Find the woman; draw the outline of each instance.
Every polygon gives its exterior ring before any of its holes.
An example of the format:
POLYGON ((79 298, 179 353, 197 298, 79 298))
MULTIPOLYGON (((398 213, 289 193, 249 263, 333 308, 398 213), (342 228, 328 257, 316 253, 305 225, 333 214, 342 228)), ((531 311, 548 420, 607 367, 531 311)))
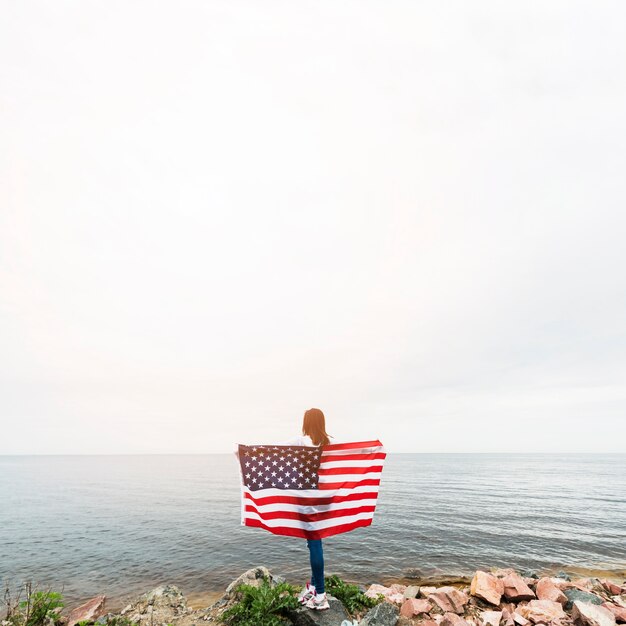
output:
MULTIPOLYGON (((307 544, 310 556, 311 573, 311 581, 307 582, 299 596, 299 601, 308 608, 318 610, 329 609, 329 604, 326 596, 324 582, 324 564, 322 543, 321 539, 307 539, 307 544)), ((330 440, 325 428, 325 418, 323 412, 315 407, 305 411, 302 428, 302 435, 286 443, 285 445, 314 446, 322 446, 330 444, 330 440)))

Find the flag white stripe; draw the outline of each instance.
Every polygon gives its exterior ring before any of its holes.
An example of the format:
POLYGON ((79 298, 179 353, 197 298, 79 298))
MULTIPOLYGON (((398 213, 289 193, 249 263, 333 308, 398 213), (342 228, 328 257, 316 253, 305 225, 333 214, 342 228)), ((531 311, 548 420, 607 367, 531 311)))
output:
POLYGON ((321 456, 322 460, 325 456, 354 455, 359 454, 385 453, 384 448, 377 446, 372 447, 356 448, 349 449, 335 450, 324 450, 321 456))
POLYGON ((264 513, 280 511, 285 511, 296 512, 304 514, 314 514, 337 510, 350 509, 365 506, 376 506, 377 499, 361 499, 323 505, 301 505, 277 503, 265 505, 259 505, 249 500, 247 503, 255 506, 259 513, 264 513))
POLYGON ((326 461, 322 460, 318 469, 346 468, 360 467, 381 466, 383 465, 383 459, 369 460, 326 461))
POLYGON ((318 484, 323 483, 357 482, 364 480, 373 480, 380 479, 383 474, 379 471, 378 471, 361 474, 353 474, 319 475, 318 484))
POLYGON ((300 498, 321 498, 340 497, 353 494, 366 493, 378 493, 378 485, 371 486, 367 485, 350 488, 342 488, 327 491, 315 489, 301 490, 293 489, 282 489, 270 488, 253 491, 243 485, 243 491, 250 494, 254 499, 267 497, 286 496, 300 498))

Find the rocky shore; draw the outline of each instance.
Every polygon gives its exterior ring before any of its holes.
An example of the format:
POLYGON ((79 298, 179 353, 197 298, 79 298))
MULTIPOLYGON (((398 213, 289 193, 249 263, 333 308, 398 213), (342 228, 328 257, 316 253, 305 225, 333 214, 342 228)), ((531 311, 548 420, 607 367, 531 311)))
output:
MULTIPOLYGON (((379 600, 379 604, 351 615, 339 599, 330 597, 330 610, 316 612, 300 607, 287 614, 285 623, 297 626, 342 626, 347 624, 362 626, 613 626, 626 623, 626 581, 616 582, 605 578, 585 577, 572 579, 565 573, 540 577, 532 573, 519 573, 510 568, 475 572, 472 578, 448 580, 438 585, 427 579, 415 580, 414 584, 371 585, 361 589, 366 596, 379 600)), ((211 623, 217 624, 225 611, 238 601, 237 588, 243 583, 258 588, 266 578, 272 586, 285 581, 262 566, 247 571, 229 585, 222 596, 212 605, 199 609, 190 608, 183 593, 175 586, 162 586, 140 597, 118 613, 106 613, 104 596, 97 597, 71 611, 64 620, 66 626, 84 626, 88 623, 105 626, 206 626, 211 623)))

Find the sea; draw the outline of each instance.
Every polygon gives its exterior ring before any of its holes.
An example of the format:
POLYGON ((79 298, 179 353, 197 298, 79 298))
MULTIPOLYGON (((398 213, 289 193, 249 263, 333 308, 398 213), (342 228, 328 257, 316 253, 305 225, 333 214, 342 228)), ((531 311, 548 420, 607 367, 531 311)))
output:
MULTIPOLYGON (((227 584, 248 568, 263 564, 297 585, 308 579, 308 553, 305 540, 278 536, 240 525, 240 491, 238 470, 234 454, 215 455, 77 456, 0 456, 0 578, 14 590, 30 579, 41 588, 61 590, 69 604, 100 594, 107 595, 110 608, 119 608, 135 597, 161 584, 176 584, 197 607, 221 593, 227 584)), ((626 575, 626 454, 389 454, 386 460, 373 526, 324 540, 326 571, 359 583, 386 582, 418 576, 469 575, 477 568, 507 567, 543 573, 562 571, 591 575, 606 575, 623 580, 626 575)))

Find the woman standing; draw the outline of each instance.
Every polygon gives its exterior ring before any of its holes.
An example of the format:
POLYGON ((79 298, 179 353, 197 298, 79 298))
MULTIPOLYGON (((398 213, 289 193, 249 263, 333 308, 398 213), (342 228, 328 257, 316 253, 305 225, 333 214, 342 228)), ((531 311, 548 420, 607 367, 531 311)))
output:
MULTIPOLYGON (((311 571, 311 581, 307 582, 299 596, 299 601, 308 608, 318 610, 329 609, 329 604, 325 593, 324 574, 324 564, 322 539, 307 539, 307 545, 309 550, 311 571)), ((305 411, 302 428, 302 435, 286 443, 285 445, 312 446, 323 446, 330 444, 330 439, 325 429, 325 418, 323 412, 315 407, 305 411)))

